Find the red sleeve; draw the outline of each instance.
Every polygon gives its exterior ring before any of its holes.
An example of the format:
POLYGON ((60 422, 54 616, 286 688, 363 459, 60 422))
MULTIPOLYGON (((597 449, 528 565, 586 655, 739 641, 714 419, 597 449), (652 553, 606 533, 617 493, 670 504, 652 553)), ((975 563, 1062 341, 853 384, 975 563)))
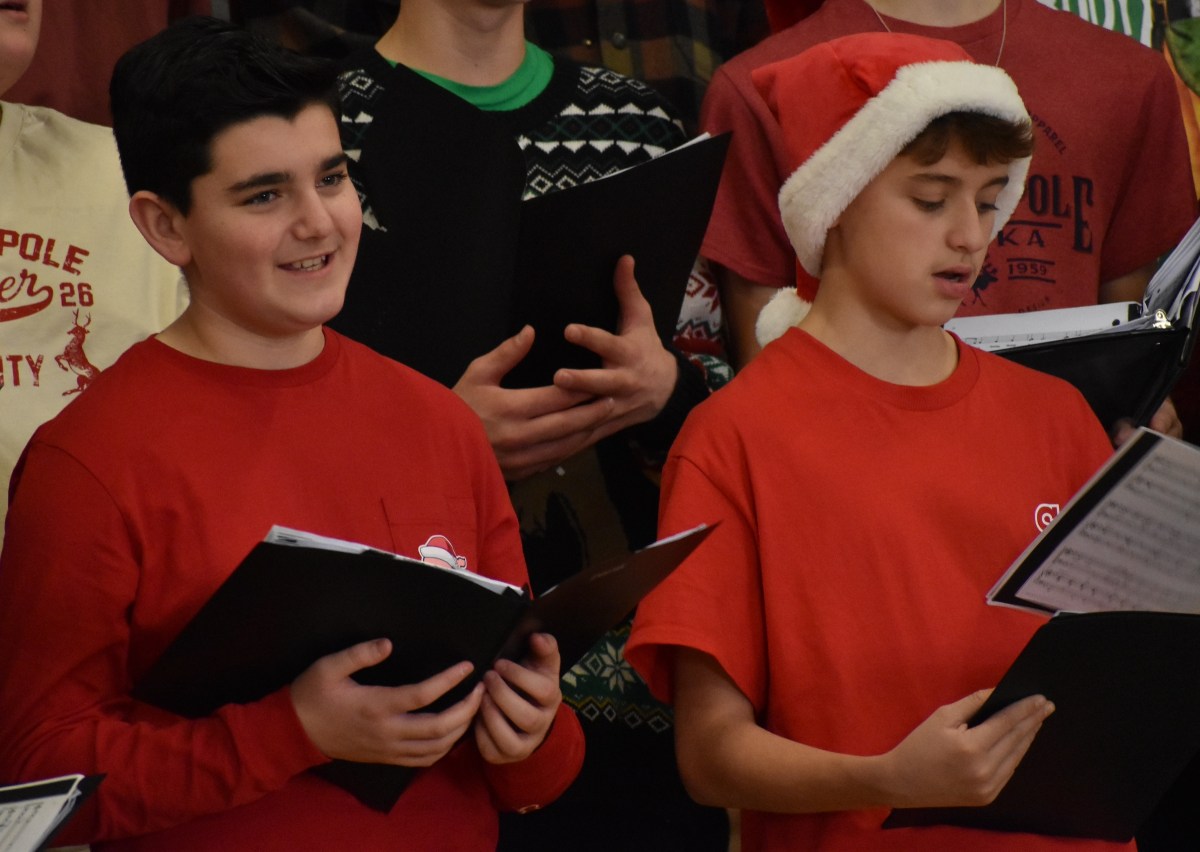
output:
POLYGON ((147 833, 249 802, 283 786, 292 776, 325 760, 303 733, 286 688, 250 705, 230 705, 201 720, 185 720, 131 700, 130 652, 147 622, 153 623, 165 602, 148 600, 141 592, 138 549, 107 491, 71 457, 57 449, 34 444, 29 451, 10 510, 0 574, 0 776, 7 781, 34 779, 70 773, 107 774, 95 797, 70 826, 70 840, 94 840, 147 833))
POLYGON ((746 279, 766 286, 781 287, 794 285, 796 273, 795 255, 782 224, 777 198, 780 187, 791 171, 781 133, 766 104, 752 86, 748 73, 736 62, 718 69, 705 95, 700 119, 702 129, 714 134, 733 131, 710 222, 702 245, 701 254, 746 279))
POLYGON ((574 780, 582 767, 585 750, 584 734, 572 710, 566 704, 560 704, 556 717, 544 741, 527 759, 516 763, 502 764, 484 764, 486 777, 493 794, 493 800, 498 810, 524 812, 545 806, 561 795, 574 780))
POLYGON ((1138 130, 1134 149, 1128 151, 1124 163, 1112 164, 1116 168, 1124 168, 1124 177, 1105 239, 1100 271, 1101 283, 1129 273, 1153 261, 1176 245, 1196 218, 1196 194, 1191 175, 1191 162, 1179 99, 1171 71, 1161 55, 1153 54, 1148 58, 1152 68, 1151 77, 1140 99, 1129 96, 1129 107, 1138 111, 1128 118, 1138 130))
MULTIPOLYGON (((713 657, 759 712, 765 707, 767 691, 766 650, 761 581, 757 556, 757 539, 748 484, 725 478, 731 467, 700 468, 688 458, 673 454, 664 470, 662 506, 659 528, 662 537, 705 523, 720 523, 701 546, 639 605, 625 656, 644 678, 655 696, 668 704, 673 701, 673 656, 675 647, 690 647, 713 657)), ((729 440, 727 447, 734 448, 737 441, 729 440)))

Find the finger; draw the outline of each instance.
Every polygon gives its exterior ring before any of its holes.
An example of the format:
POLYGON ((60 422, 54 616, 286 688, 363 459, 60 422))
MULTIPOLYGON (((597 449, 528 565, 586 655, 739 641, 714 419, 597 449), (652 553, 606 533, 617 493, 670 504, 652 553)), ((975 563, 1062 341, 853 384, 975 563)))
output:
POLYGON ((501 751, 490 729, 488 719, 492 718, 495 725, 494 717, 495 709, 490 700, 485 694, 475 721, 474 731, 477 747, 484 760, 490 763, 506 762, 507 758, 501 751))
POLYGON ((392 647, 390 641, 385 638, 381 638, 360 643, 320 659, 314 665, 314 669, 319 669, 321 679, 340 680, 349 677, 356 672, 380 663, 390 655, 392 647))
POLYGON ((502 710, 489 692, 481 703, 478 718, 490 744, 495 753, 493 761, 500 760, 505 761, 518 759, 529 752, 533 737, 513 725, 512 721, 502 710))
MULTIPOLYGON (((569 343, 586 349, 598 356, 606 365, 612 362, 622 363, 628 348, 621 336, 600 328, 575 323, 571 323, 564 330, 564 337, 569 343)), ((577 373, 582 371, 575 370, 570 372, 577 373)))
MULTIPOLYGON (((485 677, 486 697, 503 717, 507 726, 518 734, 537 735, 549 722, 548 709, 551 701, 545 697, 549 690, 544 686, 539 684, 536 688, 538 693, 543 696, 541 702, 532 694, 527 695, 517 692, 510 683, 493 671, 485 677)), ((558 705, 556 696, 553 707, 558 705)))
POLYGON ((519 428, 506 435, 502 442, 498 441, 503 446, 529 446, 559 440, 594 428, 608 418, 614 406, 613 399, 605 397, 561 411, 557 411, 528 420, 519 428))
POLYGON ((1049 701, 1040 695, 1029 696, 1006 707, 981 724, 975 729, 985 748, 994 753, 999 753, 1009 746, 1014 738, 1020 738, 1025 731, 1039 726, 1053 708, 1049 701))
POLYGON ((553 674, 523 666, 511 661, 498 661, 494 670, 485 675, 484 681, 491 697, 499 702, 503 710, 519 709, 507 699, 510 693, 519 701, 542 707, 557 703, 560 697, 556 669, 553 674))
POLYGON ((996 796, 1012 776, 1032 745, 1045 720, 1055 709, 1049 701, 1040 707, 1041 712, 1024 717, 1005 734, 996 744, 990 756, 997 761, 993 776, 995 786, 991 793, 996 796))
POLYGON ((440 738, 430 739, 399 738, 387 758, 388 762, 410 766, 430 766, 447 754, 465 734, 470 725, 469 720, 466 725, 440 738))
MULTIPOLYGON (((539 632, 530 635, 528 641, 528 653, 523 662, 524 667, 538 672, 556 680, 560 673, 561 660, 557 641, 552 634, 539 632)), ((499 662, 508 663, 512 661, 503 660, 499 662)))
POLYGON ((526 325, 515 335, 505 340, 492 350, 471 361, 463 375, 463 379, 468 379, 484 383, 496 384, 526 356, 533 344, 535 333, 531 326, 526 325))
POLYGON ((486 689, 481 681, 465 697, 450 707, 437 713, 421 712, 405 712, 397 714, 392 735, 416 741, 436 741, 449 736, 460 737, 477 713, 486 689))
POLYGON ((584 392, 571 390, 553 384, 534 388, 510 389, 503 388, 499 391, 505 395, 507 411, 521 419, 530 420, 555 413, 569 411, 590 400, 594 395, 584 392))
POLYGON ((940 708, 939 712, 943 713, 949 727, 965 727, 970 719, 976 714, 993 691, 989 689, 983 689, 975 692, 953 703, 940 708))
POLYGON ((426 707, 437 700, 464 680, 473 670, 473 665, 468 662, 461 662, 419 683, 396 687, 387 688, 395 699, 397 712, 408 712, 426 707))
POLYGON ((1172 400, 1167 397, 1148 423, 1151 429, 1173 437, 1183 438, 1183 427, 1172 400))
POLYGON ((636 377, 632 371, 616 366, 586 370, 561 369, 555 373, 554 381, 561 388, 595 397, 603 398, 624 397, 637 390, 636 377))
POLYGON ((1114 425, 1110 433, 1110 437, 1113 444, 1114 448, 1119 448, 1134 434, 1135 428, 1129 419, 1123 418, 1114 425))
POLYGON ((631 256, 626 255, 619 259, 614 272, 613 283, 619 306, 620 317, 618 329, 623 333, 633 326, 640 325, 653 325, 653 315, 649 304, 642 293, 635 277, 635 261, 631 256))

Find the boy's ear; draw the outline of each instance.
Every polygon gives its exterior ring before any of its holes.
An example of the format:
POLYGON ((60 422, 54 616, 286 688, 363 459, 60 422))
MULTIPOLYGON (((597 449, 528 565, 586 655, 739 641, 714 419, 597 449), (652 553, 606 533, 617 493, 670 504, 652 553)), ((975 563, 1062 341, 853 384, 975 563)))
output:
POLYGON ((130 200, 129 213, 135 225, 152 248, 169 262, 182 268, 191 262, 192 254, 182 227, 184 216, 173 204, 155 193, 143 190, 135 193, 130 200))

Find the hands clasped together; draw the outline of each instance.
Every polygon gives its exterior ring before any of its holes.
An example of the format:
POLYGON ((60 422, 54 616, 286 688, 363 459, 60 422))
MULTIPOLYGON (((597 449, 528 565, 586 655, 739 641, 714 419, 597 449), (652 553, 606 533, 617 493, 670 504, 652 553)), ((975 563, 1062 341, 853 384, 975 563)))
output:
POLYGON ((468 662, 459 663, 419 683, 395 687, 363 686, 351 678, 355 672, 382 662, 391 652, 391 643, 385 639, 365 642, 319 659, 293 682, 291 692, 296 712, 312 743, 329 758, 417 767, 430 766, 446 754, 473 726, 476 745, 486 762, 497 764, 519 762, 533 753, 546 737, 561 701, 559 682, 560 659, 555 639, 546 633, 530 636, 529 656, 520 663, 500 659, 468 696, 439 713, 419 712, 464 680, 473 670, 468 662))
POLYGON ((574 323, 565 329, 566 339, 601 356, 602 368, 585 370, 559 369, 551 386, 522 389, 501 388, 500 381, 527 355, 534 341, 534 328, 528 327, 470 363, 453 389, 481 418, 506 480, 519 480, 563 461, 600 440, 630 426, 650 420, 661 411, 674 389, 678 367, 673 355, 662 344, 655 329, 653 315, 635 280, 633 259, 627 255, 619 260, 614 273, 614 285, 620 309, 618 334, 574 323))

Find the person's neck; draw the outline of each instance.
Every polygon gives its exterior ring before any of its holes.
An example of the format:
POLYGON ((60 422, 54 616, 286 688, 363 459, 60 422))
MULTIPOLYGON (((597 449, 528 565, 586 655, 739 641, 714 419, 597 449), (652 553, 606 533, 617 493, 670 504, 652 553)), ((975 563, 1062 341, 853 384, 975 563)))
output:
POLYGON ((862 308, 857 306, 842 307, 822 300, 819 293, 809 313, 799 324, 800 328, 857 368, 882 381, 897 385, 919 387, 934 385, 948 378, 957 366, 957 348, 951 336, 939 327, 931 326, 905 327, 885 317, 877 319, 863 313, 862 308))
POLYGON ((979 21, 994 12, 1001 5, 1001 0, 864 0, 883 16, 923 26, 946 27, 961 26, 979 21))
POLYGON ((156 336, 158 341, 186 355, 205 361, 232 366, 263 370, 281 370, 297 368, 312 361, 319 356, 324 347, 324 330, 319 326, 287 337, 267 338, 235 325, 192 301, 182 315, 156 336))
POLYGON ((516 5, 495 8, 464 4, 462 8, 447 8, 445 4, 428 0, 404 0, 395 23, 376 45, 377 51, 385 58, 418 70, 470 86, 492 86, 501 84, 519 69, 525 54, 523 7, 516 5))

